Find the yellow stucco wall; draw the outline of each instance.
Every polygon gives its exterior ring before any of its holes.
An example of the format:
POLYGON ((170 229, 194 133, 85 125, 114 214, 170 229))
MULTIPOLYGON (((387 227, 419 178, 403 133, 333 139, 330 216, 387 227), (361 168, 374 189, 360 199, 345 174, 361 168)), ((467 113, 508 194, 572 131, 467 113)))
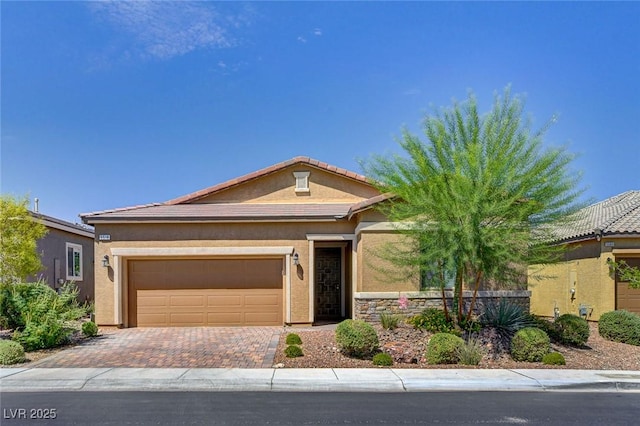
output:
POLYGON ((546 266, 534 265, 529 267, 528 288, 531 292, 531 312, 537 315, 548 316, 554 316, 554 307, 558 309, 560 315, 565 313, 578 314, 580 305, 587 305, 587 319, 597 321, 603 313, 616 309, 615 280, 609 270, 607 259, 615 260, 615 250, 624 249, 640 249, 640 239, 626 238, 603 238, 601 242, 591 241, 572 245, 566 256, 567 260, 559 264, 546 266), (575 289, 574 294, 570 289, 575 289))

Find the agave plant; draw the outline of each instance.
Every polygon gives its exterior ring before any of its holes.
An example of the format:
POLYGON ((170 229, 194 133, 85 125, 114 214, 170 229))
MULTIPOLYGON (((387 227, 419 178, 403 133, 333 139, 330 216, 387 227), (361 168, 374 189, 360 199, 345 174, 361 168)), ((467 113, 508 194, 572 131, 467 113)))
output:
POLYGON ((495 328, 498 333, 504 338, 509 339, 519 330, 526 327, 536 326, 531 317, 521 306, 511 303, 502 298, 499 303, 486 306, 485 311, 481 318, 482 326, 495 328))

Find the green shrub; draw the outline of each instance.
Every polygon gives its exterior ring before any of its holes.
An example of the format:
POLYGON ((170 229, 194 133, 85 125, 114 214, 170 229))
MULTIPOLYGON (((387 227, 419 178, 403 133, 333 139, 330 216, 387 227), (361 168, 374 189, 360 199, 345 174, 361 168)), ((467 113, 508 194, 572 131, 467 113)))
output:
POLYGON ((542 359, 542 363, 546 365, 565 365, 566 363, 564 356, 560 353, 556 352, 552 352, 545 354, 542 359))
POLYGON ((0 364, 9 365, 19 363, 25 361, 25 352, 23 347, 18 343, 13 341, 7 340, 0 340, 0 364))
POLYGON ((400 318, 399 316, 391 314, 386 313, 382 313, 380 316, 381 324, 384 329, 391 330, 397 328, 400 318))
POLYGON ((640 316, 625 310, 609 311, 601 316, 598 325, 599 334, 606 339, 631 345, 640 346, 640 316))
POLYGON ((433 333, 449 333, 454 330, 454 324, 450 321, 448 321, 445 314, 442 310, 434 308, 427 308, 420 314, 409 319, 409 323, 413 325, 415 328, 424 329, 433 333))
POLYGON ((530 327, 534 325, 530 315, 520 306, 509 302, 505 299, 501 299, 498 304, 488 304, 481 318, 482 324, 486 327, 493 327, 503 338, 508 339, 512 338, 517 331, 526 327, 530 327))
POLYGON ((296 345, 290 345, 286 347, 284 352, 285 352, 286 357, 290 358, 294 358, 303 356, 303 349, 296 345))
POLYGON ((27 318, 37 319, 43 317, 49 313, 53 313, 62 321, 78 320, 87 314, 87 307, 81 306, 77 301, 78 288, 74 283, 65 283, 58 293, 44 282, 32 283, 4 284, 0 289, 2 296, 0 300, 0 314, 3 318, 6 328, 17 329, 26 326, 27 318))
POLYGON ((555 342, 560 342, 560 332, 557 324, 553 321, 542 317, 531 315, 532 327, 538 328, 546 332, 551 340, 555 342))
POLYGON ((299 335, 295 333, 289 333, 286 337, 286 344, 289 345, 298 345, 302 344, 302 341, 299 335))
POLYGON ((65 343, 73 330, 65 327, 63 322, 52 312, 48 312, 43 317, 37 318, 28 318, 25 326, 20 330, 14 332, 12 339, 20 343, 26 351, 30 351, 55 347, 65 343))
POLYGON ((375 329, 369 324, 361 320, 356 320, 348 319, 339 323, 336 329, 336 341, 341 352, 348 356, 358 357, 363 358, 369 356, 377 350, 379 342, 375 329))
POLYGON ((385 353, 379 353, 373 356, 373 364, 379 366, 389 366, 393 365, 393 360, 391 356, 389 354, 385 353))
POLYGON ((559 341, 563 344, 567 345, 582 346, 586 343, 589 337, 590 331, 588 322, 584 318, 571 314, 563 314, 556 319, 555 322, 559 337, 559 341))
POLYGON ((457 348, 458 362, 463 365, 478 365, 482 359, 484 355, 485 351, 480 342, 476 339, 471 338, 462 345, 457 348))
POLYGON ((74 283, 66 283, 58 293, 43 282, 35 283, 20 283, 8 285, 3 285, 0 289, 1 294, 0 305, 3 325, 14 330, 13 340, 20 342, 27 351, 57 346, 63 343, 74 330, 64 325, 69 321, 76 320, 86 315, 86 308, 78 304, 77 299, 78 290, 74 283))
POLYGON ((548 336, 543 330, 532 327, 526 327, 516 332, 511 342, 511 355, 513 359, 517 361, 540 362, 545 354, 549 353, 550 347, 550 340, 548 336))
POLYGON ((465 343, 463 339, 455 335, 448 333, 437 333, 432 336, 427 345, 426 359, 429 364, 456 364, 459 360, 459 350, 465 343))
POLYGON ((85 336, 90 337, 96 336, 98 333, 98 327, 95 323, 91 321, 87 321, 82 324, 82 332, 85 336))

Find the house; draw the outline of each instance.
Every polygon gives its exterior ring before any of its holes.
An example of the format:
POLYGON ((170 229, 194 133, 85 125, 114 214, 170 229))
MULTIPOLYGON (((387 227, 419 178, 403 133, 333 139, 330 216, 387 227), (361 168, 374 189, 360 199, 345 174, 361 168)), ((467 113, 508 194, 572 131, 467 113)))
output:
POLYGON ((413 311, 440 303, 440 293, 421 293, 419 280, 389 283, 378 272, 376 265, 382 261, 371 253, 383 243, 397 237, 394 226, 373 207, 388 198, 369 183, 364 176, 306 157, 298 157, 166 202, 81 214, 83 221, 96 227, 95 254, 100 263, 95 272, 96 320, 99 324, 127 327, 158 326, 273 325, 305 325, 348 318, 377 319, 382 311, 396 309, 399 295, 409 295, 413 311))
POLYGON ((587 207, 578 213, 578 219, 569 226, 558 232, 558 243, 567 245, 568 250, 562 263, 546 266, 534 265, 529 268, 530 276, 539 275, 538 279, 530 278, 528 284, 531 295, 531 312, 538 315, 547 316, 568 313, 580 315, 590 320, 598 320, 603 313, 618 309, 623 309, 640 314, 640 290, 630 289, 628 283, 620 281, 616 274, 612 273, 608 262, 624 260, 629 266, 640 267, 640 190, 626 192, 587 207))
POLYGON ((40 254, 43 269, 35 275, 34 279, 42 280, 54 289, 58 289, 66 282, 74 282, 77 286, 79 291, 78 298, 80 302, 94 301, 94 234, 93 229, 58 219, 38 212, 36 207, 36 211, 30 211, 31 216, 36 220, 45 225, 48 231, 44 237, 37 241, 37 249, 40 254))

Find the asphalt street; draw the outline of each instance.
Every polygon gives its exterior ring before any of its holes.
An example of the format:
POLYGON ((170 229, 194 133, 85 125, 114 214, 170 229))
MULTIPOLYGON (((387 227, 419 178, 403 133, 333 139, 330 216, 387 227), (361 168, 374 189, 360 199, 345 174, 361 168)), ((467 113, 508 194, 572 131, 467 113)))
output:
POLYGON ((393 393, 251 392, 102 392, 13 392, 0 394, 2 425, 186 425, 379 425, 445 424, 462 425, 494 424, 561 425, 636 425, 640 416, 640 393, 580 392, 441 392, 393 393))

